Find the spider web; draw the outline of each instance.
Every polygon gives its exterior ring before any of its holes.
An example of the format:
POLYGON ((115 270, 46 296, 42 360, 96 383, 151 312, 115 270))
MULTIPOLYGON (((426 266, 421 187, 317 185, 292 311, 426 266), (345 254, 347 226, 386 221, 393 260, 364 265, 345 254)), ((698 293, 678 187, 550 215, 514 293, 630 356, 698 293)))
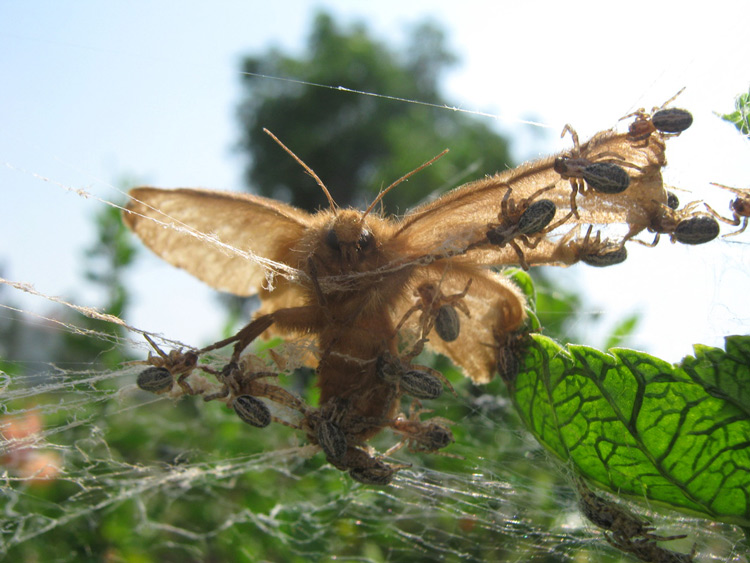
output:
MULTIPOLYGON (((457 458, 399 452, 394 459, 409 464, 387 488, 364 487, 324 462, 317 448, 306 445, 300 434, 278 424, 262 430, 249 429, 222 405, 188 397, 176 401, 147 394, 134 387, 135 377, 144 366, 126 365, 102 368, 95 358, 85 365, 50 365, 51 349, 41 340, 34 342, 34 356, 11 358, 4 349, 0 383, 3 509, 0 518, 0 553, 14 560, 72 561, 87 558, 176 561, 217 559, 387 561, 413 560, 478 561, 630 561, 607 544, 600 532, 580 517, 569 469, 550 458, 520 426, 500 381, 479 388, 460 378, 444 360, 437 360, 458 391, 458 398, 447 393, 430 404, 433 414, 452 420, 456 442, 447 450, 457 458)), ((35 338, 44 333, 69 335, 68 343, 97 341, 103 350, 126 351, 131 358, 144 359, 150 350, 138 329, 99 314, 85 299, 76 303, 47 296, 28 285, 8 284, 2 290, 5 325, 15 320, 35 338), (44 302, 57 301, 60 308, 42 313, 27 300, 15 307, 20 293, 44 302), (117 337, 85 322, 91 317, 123 326, 117 337)), ((637 507, 653 518, 660 533, 689 535, 669 546, 687 553, 695 541, 700 561, 747 561, 740 528, 685 516, 643 504, 637 507)), ((718 333, 747 328, 747 315, 719 294, 737 276, 744 282, 749 270, 747 245, 740 241, 717 241, 721 260, 706 267, 717 282, 710 291, 694 286, 711 302, 718 333)), ((578 322, 599 316, 618 273, 596 272, 598 282, 585 286, 591 295, 578 322)), ((644 84, 644 106, 669 97, 644 84)), ((51 179, 55 187, 91 195, 78 184, 51 179)), ((305 373, 285 377, 286 386, 303 390, 305 373)), ((696 257, 678 248, 675 263, 695 264, 696 257)), ((372 444, 381 452, 392 443, 393 435, 377 438, 372 444)), ((158 340, 165 350, 189 346, 177 340, 158 340)), ((668 302, 670 287, 650 289, 668 302)), ((586 284, 573 274, 564 272, 564 282, 586 284)), ((629 276, 635 293, 643 275, 629 276)), ((646 252, 631 256, 628 263, 637 263, 646 252)), ((571 336, 586 332, 572 324, 571 336)), ((706 269, 705 255, 698 255, 699 264, 706 269)), ((743 300, 736 291, 728 300, 743 300)), ((724 210, 723 199, 713 206, 724 210)), ((706 77, 698 73, 691 84, 706 77)))

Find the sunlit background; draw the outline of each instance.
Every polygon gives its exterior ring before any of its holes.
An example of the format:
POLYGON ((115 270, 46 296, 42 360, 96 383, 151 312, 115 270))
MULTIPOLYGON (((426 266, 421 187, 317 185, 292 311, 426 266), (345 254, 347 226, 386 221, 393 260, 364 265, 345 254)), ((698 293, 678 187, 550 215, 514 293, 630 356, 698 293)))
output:
MULTIPOLYGON (((732 111, 735 96, 748 90, 750 50, 746 32, 750 6, 747 2, 714 2, 690 7, 680 3, 631 2, 620 6, 569 2, 503 3, 438 1, 357 3, 340 1, 225 2, 218 4, 95 2, 0 2, 0 203, 0 277, 31 283, 39 291, 91 307, 101 304, 102 297, 81 278, 81 255, 94 238, 93 216, 105 201, 122 201, 116 188, 126 176, 158 187, 200 187, 241 190, 243 164, 234 148, 239 138, 235 109, 240 99, 240 60, 274 46, 294 54, 302 53, 314 14, 326 9, 341 23, 364 22, 375 36, 401 46, 411 27, 427 18, 444 27, 461 63, 446 78, 445 89, 457 109, 487 114, 481 118, 511 137, 513 154, 519 161, 566 149, 571 141, 558 139, 564 123, 571 123, 583 138, 617 124, 618 118, 639 108, 660 105, 683 87, 687 88, 674 104, 690 109, 696 119, 692 129, 668 143, 666 181, 675 187, 682 203, 702 198, 726 212, 730 195, 711 188, 709 181, 750 188, 750 144, 713 113, 732 111)), ((653 250, 631 245, 626 265, 600 270, 581 265, 553 273, 588 296, 584 318, 602 315, 585 344, 601 344, 600 333, 634 310, 643 314, 632 344, 674 362, 690 352, 693 342, 720 346, 726 334, 747 333, 750 316, 750 233, 693 248, 663 242, 653 250)), ((145 252, 128 279, 137 298, 126 319, 129 324, 196 346, 215 339, 224 318, 211 290, 145 252)), ((2 292, 27 311, 46 313, 51 304, 6 287, 2 292)), ((435 155, 413 154, 414 167, 435 155)))

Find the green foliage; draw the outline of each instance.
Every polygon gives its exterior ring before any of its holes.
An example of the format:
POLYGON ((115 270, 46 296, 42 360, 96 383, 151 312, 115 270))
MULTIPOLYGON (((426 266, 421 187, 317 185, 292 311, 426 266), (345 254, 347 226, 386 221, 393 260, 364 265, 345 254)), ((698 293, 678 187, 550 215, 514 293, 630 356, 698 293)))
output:
POLYGON ((742 135, 750 136, 750 92, 739 95, 735 101, 735 111, 733 112, 721 115, 722 119, 733 124, 742 135))
POLYGON ((414 28, 408 46, 399 52, 372 38, 364 24, 342 30, 328 14, 318 14, 303 57, 295 58, 274 50, 244 60, 246 95, 239 112, 243 134, 240 146, 250 157, 246 175, 250 189, 308 210, 329 206, 320 187, 261 130, 267 127, 316 172, 340 206, 361 206, 373 200, 377 192, 448 147, 451 151, 447 157, 416 175, 386 198, 388 209, 403 211, 441 187, 451 187, 475 177, 477 171, 501 170, 510 164, 507 141, 478 121, 461 113, 444 111, 447 102, 438 88, 442 74, 456 60, 446 47, 443 31, 427 22, 414 28), (417 100, 437 107, 405 103, 397 99, 386 101, 370 96, 302 84, 338 85, 361 92, 385 93, 395 98, 417 100), (292 77, 292 81, 273 80, 257 76, 292 77))
POLYGON ((616 348, 605 354, 589 347, 569 345, 565 350, 546 336, 533 335, 533 341, 525 355, 523 368, 512 386, 511 397, 524 423, 547 449, 563 460, 571 463, 580 474, 614 492, 659 503, 722 521, 747 526, 750 522, 750 446, 750 413, 747 393, 741 391, 750 380, 750 337, 728 337, 726 351, 696 345, 696 355, 675 366, 641 352, 616 348))

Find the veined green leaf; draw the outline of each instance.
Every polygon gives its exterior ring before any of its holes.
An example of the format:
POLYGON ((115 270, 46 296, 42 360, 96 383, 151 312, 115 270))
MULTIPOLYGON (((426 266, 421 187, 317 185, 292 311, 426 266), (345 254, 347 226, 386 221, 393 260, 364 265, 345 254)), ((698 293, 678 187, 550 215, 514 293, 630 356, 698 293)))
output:
POLYGON ((613 349, 607 354, 585 346, 568 346, 567 351, 546 336, 534 335, 523 360, 522 368, 510 391, 522 419, 541 444, 565 461, 573 464, 581 475, 611 491, 735 524, 750 526, 750 337, 727 337, 727 351, 700 346, 695 347, 696 358, 688 357, 677 367, 644 353, 625 349, 613 349))

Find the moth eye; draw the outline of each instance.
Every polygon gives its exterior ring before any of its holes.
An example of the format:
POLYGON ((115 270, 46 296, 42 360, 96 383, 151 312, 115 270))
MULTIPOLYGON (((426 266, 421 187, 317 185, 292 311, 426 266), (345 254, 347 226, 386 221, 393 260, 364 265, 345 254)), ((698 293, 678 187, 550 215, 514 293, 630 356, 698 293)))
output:
POLYGON ((364 229, 362 232, 358 241, 358 248, 361 250, 367 250, 373 245, 374 241, 374 237, 370 231, 364 229))
POLYGON ((338 237, 334 229, 330 229, 326 235, 325 242, 327 246, 331 249, 336 251, 340 251, 340 246, 338 237))

